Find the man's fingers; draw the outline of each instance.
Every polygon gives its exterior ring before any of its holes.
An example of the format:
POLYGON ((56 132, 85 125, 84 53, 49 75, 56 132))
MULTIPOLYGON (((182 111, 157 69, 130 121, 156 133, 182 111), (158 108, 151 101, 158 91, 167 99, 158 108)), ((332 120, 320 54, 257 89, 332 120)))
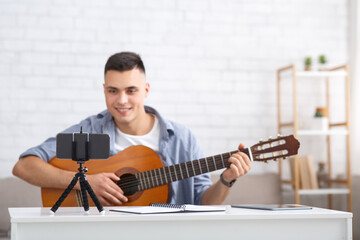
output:
POLYGON ((240 143, 238 149, 240 150, 245 148, 245 145, 242 143, 240 143))
POLYGON ((123 201, 120 200, 118 196, 114 196, 114 195, 108 192, 105 192, 103 195, 103 196, 107 201, 108 202, 112 203, 110 204, 113 205, 121 205, 123 201))
POLYGON ((241 169, 237 166, 234 165, 236 164, 231 164, 230 166, 230 170, 231 168, 233 172, 235 176, 235 178, 236 178, 240 176, 241 169))
POLYGON ((233 173, 233 177, 237 178, 245 174, 250 170, 251 166, 251 162, 247 155, 244 153, 240 152, 235 154, 233 154, 229 159, 230 164, 231 162, 230 169, 231 169, 233 173))
POLYGON ((118 181, 121 179, 114 173, 105 173, 103 174, 112 180, 114 181, 118 181))
POLYGON ((102 197, 98 197, 98 199, 103 206, 109 206, 114 205, 110 203, 106 198, 102 197))
POLYGON ((122 202, 126 202, 128 201, 127 197, 126 197, 123 195, 124 193, 116 184, 115 188, 111 188, 107 189, 107 193, 112 195, 114 197, 122 202))
POLYGON ((126 202, 129 200, 122 194, 124 194, 123 190, 117 185, 116 181, 120 180, 118 176, 117 176, 113 173, 99 173, 101 174, 90 175, 88 176, 90 184, 92 187, 95 193, 98 197, 100 202, 105 205, 120 205, 124 202, 126 202))

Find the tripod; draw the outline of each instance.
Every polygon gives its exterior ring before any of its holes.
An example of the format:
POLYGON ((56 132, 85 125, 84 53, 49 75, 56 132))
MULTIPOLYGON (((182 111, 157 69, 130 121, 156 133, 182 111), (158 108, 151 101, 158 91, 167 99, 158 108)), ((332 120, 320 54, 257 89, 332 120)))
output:
POLYGON ((53 207, 49 210, 53 213, 55 213, 62 203, 79 180, 80 180, 81 191, 82 195, 83 205, 85 212, 89 212, 89 206, 88 202, 87 193, 87 191, 95 204, 99 212, 101 213, 105 210, 104 209, 96 196, 86 178, 85 172, 87 172, 87 168, 83 168, 82 166, 83 162, 77 162, 81 165, 78 169, 79 172, 75 174, 75 176, 53 207))
MULTIPOLYGON (((85 168, 81 165, 85 163, 84 162, 89 160, 89 133, 87 139, 85 143, 85 158, 79 159, 77 157, 77 142, 73 139, 75 139, 73 134, 72 147, 72 160, 76 161, 80 166, 78 169, 79 172, 75 174, 74 178, 72 180, 53 207, 51 208, 50 213, 54 214, 68 195, 74 187, 79 180, 81 189, 83 206, 86 213, 89 211, 89 206, 88 202, 87 193, 88 192, 100 213, 104 213, 104 209, 91 187, 86 178, 85 173, 88 171, 86 167, 85 168)), ((82 135, 82 127, 80 133, 82 135)))

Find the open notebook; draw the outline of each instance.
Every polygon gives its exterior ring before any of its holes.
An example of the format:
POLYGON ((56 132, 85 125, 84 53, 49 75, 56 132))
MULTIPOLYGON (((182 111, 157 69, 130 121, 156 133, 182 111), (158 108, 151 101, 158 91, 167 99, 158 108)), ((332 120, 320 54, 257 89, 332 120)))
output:
POLYGON ((136 214, 149 214, 168 213, 189 212, 225 212, 226 208, 226 206, 212 206, 196 205, 186 204, 182 205, 174 204, 169 204, 153 203, 149 206, 131 207, 120 207, 112 209, 110 209, 110 211, 119 212, 131 213, 136 214))

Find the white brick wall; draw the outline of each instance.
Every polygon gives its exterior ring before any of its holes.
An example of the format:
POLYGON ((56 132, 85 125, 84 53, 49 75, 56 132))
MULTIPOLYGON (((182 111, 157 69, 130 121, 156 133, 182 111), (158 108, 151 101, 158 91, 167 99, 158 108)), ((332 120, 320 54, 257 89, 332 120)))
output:
MULTIPOLYGON (((134 51, 142 55, 147 71, 147 77, 151 84, 151 92, 147 103, 157 108, 164 116, 187 125, 195 132, 207 156, 235 149, 240 141, 248 145, 254 144, 258 139, 277 134, 275 69, 294 62, 301 64, 304 56, 309 55, 316 57, 322 53, 327 54, 332 64, 344 63, 347 58, 347 0, 341 0, 268 0, 229 0, 221 1, 199 0, 172 0, 152 1, 148 0, 122 1, 58 0, 54 1, 32 0, 0 0, 0 177, 11 175, 11 169, 21 152, 74 123, 105 108, 102 91, 103 69, 106 60, 111 54, 121 51, 134 51)), ((254 164, 253 171, 276 170, 276 165, 254 164)))

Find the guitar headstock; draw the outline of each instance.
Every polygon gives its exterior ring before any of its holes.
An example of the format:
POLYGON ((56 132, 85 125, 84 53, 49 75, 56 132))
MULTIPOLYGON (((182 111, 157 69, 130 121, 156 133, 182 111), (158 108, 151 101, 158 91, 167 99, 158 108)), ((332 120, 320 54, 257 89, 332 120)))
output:
POLYGON ((257 144, 253 145, 251 148, 253 159, 255 161, 262 161, 266 162, 269 160, 273 160, 284 159, 289 156, 296 155, 300 146, 300 142, 292 135, 287 136, 279 136, 274 139, 269 138, 269 140, 265 141, 261 141, 257 144))

